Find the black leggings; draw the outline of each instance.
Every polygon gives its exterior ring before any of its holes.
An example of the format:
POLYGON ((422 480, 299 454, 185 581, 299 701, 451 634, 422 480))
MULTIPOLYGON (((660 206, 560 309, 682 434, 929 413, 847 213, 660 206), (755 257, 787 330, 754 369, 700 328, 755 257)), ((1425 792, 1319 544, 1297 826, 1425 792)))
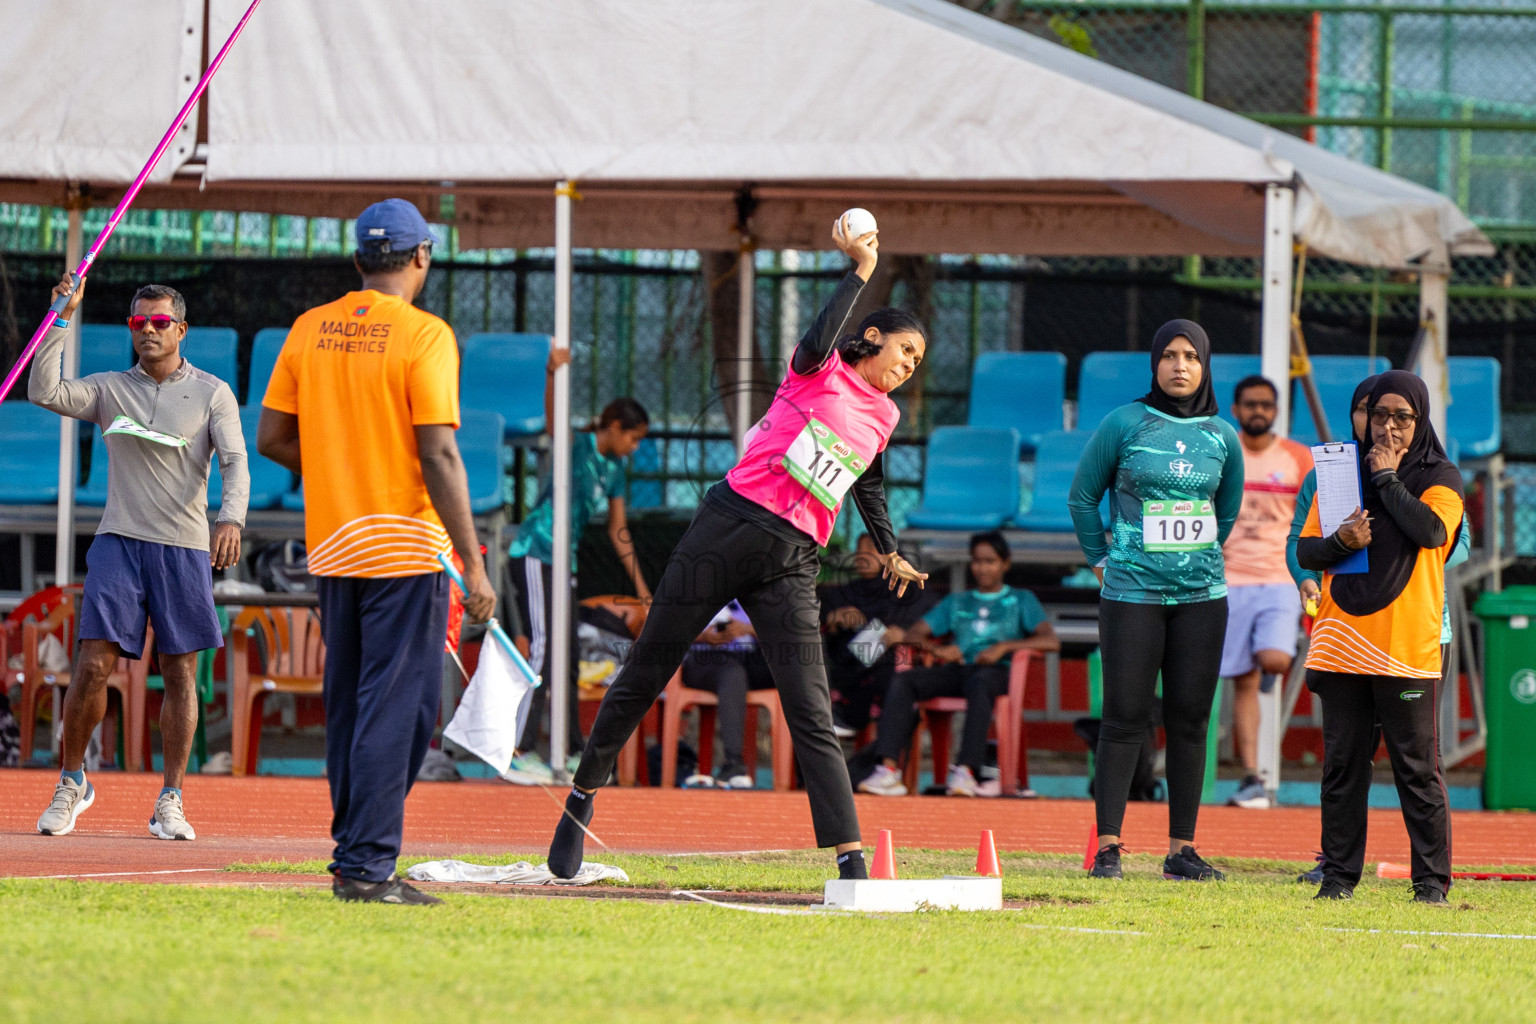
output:
POLYGON ((1095 789, 1098 834, 1120 836, 1129 791, 1152 716, 1159 671, 1162 678, 1163 721, 1166 734, 1170 839, 1193 841, 1205 768, 1209 717, 1217 685, 1227 617, 1226 597, 1215 600, 1176 605, 1142 604, 1101 599, 1099 624, 1103 670, 1103 717, 1097 750, 1095 789))
POLYGON ((736 516, 706 498, 665 569, 643 628, 622 670, 603 699, 574 779, 579 788, 590 791, 606 783, 622 747, 677 670, 698 634, 731 599, 737 598, 753 624, 776 685, 810 803, 817 844, 823 848, 861 840, 849 775, 832 724, 829 688, 825 672, 815 582, 819 567, 818 548, 810 538, 794 544, 736 516))
MULTIPOLYGON (((721 743, 723 759, 716 772, 719 777, 731 770, 743 767, 746 738, 746 712, 748 691, 772 688, 775 683, 765 659, 759 650, 705 649, 694 647, 681 665, 685 686, 714 693, 718 701, 716 712, 716 733, 721 743)), ((700 758, 709 752, 700 749, 700 758)))

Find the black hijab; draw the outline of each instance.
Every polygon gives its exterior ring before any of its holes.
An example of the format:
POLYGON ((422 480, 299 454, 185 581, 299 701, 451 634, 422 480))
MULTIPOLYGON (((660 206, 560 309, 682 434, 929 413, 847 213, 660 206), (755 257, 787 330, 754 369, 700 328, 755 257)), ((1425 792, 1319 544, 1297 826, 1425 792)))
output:
MULTIPOLYGON (((1396 600, 1406 586, 1417 563, 1420 548, 1407 538, 1386 510, 1365 459, 1370 443, 1360 445, 1360 467, 1365 510, 1370 514, 1372 539, 1368 547, 1369 572, 1334 576, 1330 593, 1341 609, 1354 616, 1366 616, 1382 610, 1396 600)), ((1378 376, 1370 389, 1369 408, 1374 408, 1385 395, 1394 394, 1404 398, 1418 417, 1412 440, 1400 463, 1396 475, 1411 496, 1419 498, 1432 487, 1442 486, 1462 495, 1462 475, 1448 457, 1431 423, 1428 388, 1420 377, 1404 370, 1390 370, 1378 376)), ((1357 405, 1361 391, 1358 387, 1354 401, 1357 405)))
POLYGON ((1155 334, 1151 349, 1152 384, 1149 393, 1138 401, 1169 416, 1183 419, 1212 416, 1218 412, 1210 371, 1210 342, 1203 328, 1190 320, 1176 319, 1163 324, 1155 334), (1202 368, 1202 379, 1196 390, 1187 397, 1177 399, 1163 391, 1157 380, 1157 371, 1165 350, 1170 342, 1180 336, 1187 338, 1195 349, 1202 368))
POLYGON ((1361 381, 1354 390, 1349 407, 1350 439, 1355 441, 1360 447, 1361 452, 1369 448, 1370 427, 1367 423, 1365 440, 1355 436, 1353 425, 1353 415, 1361 400, 1369 397, 1372 390, 1379 379, 1380 375, 1372 375, 1361 381))

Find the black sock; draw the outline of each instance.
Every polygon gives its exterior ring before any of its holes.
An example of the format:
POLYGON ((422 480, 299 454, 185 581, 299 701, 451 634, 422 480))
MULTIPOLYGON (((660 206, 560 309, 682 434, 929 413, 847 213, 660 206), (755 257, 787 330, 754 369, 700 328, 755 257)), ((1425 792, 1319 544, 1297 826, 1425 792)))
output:
POLYGON ((584 793, 574 786, 565 803, 565 809, 556 828, 548 856, 548 867, 556 877, 570 879, 578 873, 582 865, 585 833, 582 826, 589 824, 593 815, 594 793, 584 793))
POLYGON ((849 880, 867 879, 868 875, 862 849, 837 855, 836 860, 838 866, 840 879, 849 880))
POLYGON ((1262 784, 1262 780, 1257 774, 1246 774, 1241 784, 1241 788, 1246 788, 1252 785, 1262 784))

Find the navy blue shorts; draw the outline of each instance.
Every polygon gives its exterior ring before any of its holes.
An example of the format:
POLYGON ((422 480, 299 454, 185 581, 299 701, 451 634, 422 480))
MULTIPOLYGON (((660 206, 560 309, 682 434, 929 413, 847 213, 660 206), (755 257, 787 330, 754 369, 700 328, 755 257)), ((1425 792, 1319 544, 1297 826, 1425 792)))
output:
POLYGON ((164 654, 184 654, 223 646, 223 637, 213 602, 211 561, 208 551, 161 544, 110 534, 96 535, 88 553, 78 638, 114 641, 129 659, 143 657, 147 620, 154 624, 156 648, 164 654))

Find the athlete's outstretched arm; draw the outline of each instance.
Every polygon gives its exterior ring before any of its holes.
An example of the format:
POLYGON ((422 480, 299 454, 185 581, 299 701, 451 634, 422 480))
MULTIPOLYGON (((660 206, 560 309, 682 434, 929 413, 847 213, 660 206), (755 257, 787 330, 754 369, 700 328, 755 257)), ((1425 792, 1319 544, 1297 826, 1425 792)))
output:
POLYGON ((855 503, 878 552, 884 556, 897 550, 896 538, 889 516, 883 476, 883 452, 877 454, 864 472, 853 485, 855 503))
POLYGON ((877 264, 878 232, 871 232, 856 239, 846 237, 841 219, 834 225, 833 238, 839 249, 856 261, 856 266, 839 283, 832 297, 819 313, 797 347, 791 359, 793 372, 802 375, 814 373, 823 365, 841 333, 862 287, 870 279, 877 264))

